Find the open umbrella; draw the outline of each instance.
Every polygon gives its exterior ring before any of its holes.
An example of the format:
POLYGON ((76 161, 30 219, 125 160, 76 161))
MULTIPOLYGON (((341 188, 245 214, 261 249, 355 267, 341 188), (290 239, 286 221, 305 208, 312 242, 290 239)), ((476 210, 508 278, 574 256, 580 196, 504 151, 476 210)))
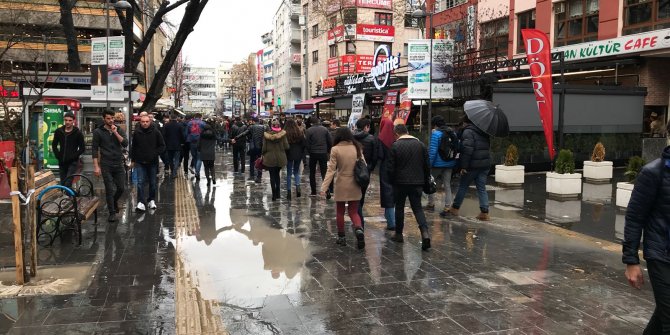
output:
POLYGON ((500 107, 486 100, 473 100, 465 102, 464 109, 465 113, 472 123, 487 134, 494 137, 506 137, 509 133, 509 126, 507 118, 500 107))

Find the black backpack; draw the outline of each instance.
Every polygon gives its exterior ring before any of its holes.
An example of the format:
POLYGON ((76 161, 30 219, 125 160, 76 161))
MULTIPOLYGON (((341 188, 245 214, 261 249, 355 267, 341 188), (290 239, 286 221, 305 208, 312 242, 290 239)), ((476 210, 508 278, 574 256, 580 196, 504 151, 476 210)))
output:
POLYGON ((455 133, 451 129, 448 128, 444 129, 440 129, 443 135, 440 139, 440 142, 438 146, 438 153, 441 159, 445 161, 449 161, 454 160, 457 156, 458 143, 458 139, 455 133))

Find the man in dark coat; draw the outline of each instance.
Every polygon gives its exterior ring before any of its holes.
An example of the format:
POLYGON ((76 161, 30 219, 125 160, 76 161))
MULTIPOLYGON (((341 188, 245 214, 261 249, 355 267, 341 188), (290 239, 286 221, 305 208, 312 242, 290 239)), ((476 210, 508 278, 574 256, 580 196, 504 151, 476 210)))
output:
POLYGON ((55 131, 52 143, 52 150, 59 162, 59 166, 60 180, 61 184, 67 187, 71 186, 72 180, 68 180, 68 177, 76 173, 80 156, 84 153, 85 147, 84 137, 82 133, 74 124, 74 114, 69 112, 63 115, 64 125, 55 131))
POLYGON ((152 209, 156 209, 155 197, 156 199, 158 160, 159 156, 165 149, 165 145, 163 137, 157 127, 153 125, 149 116, 142 116, 140 120, 140 127, 134 131, 130 156, 137 173, 138 178, 137 185, 137 204, 136 209, 143 212, 147 208, 152 209), (148 199, 145 198, 144 182, 149 183, 149 192, 148 199))
POLYGON ((407 127, 403 124, 399 124, 393 127, 397 139, 390 149, 389 170, 393 184, 395 199, 395 235, 392 239, 397 242, 403 243, 404 239, 403 237, 404 219, 405 219, 404 210, 406 199, 409 198, 411 208, 419 226, 422 239, 422 250, 426 250, 430 248, 430 236, 428 230, 427 221, 421 203, 423 188, 430 173, 427 147, 415 137, 408 135, 407 127))
POLYGON ((318 118, 312 116, 311 121, 312 126, 307 129, 305 134, 306 140, 306 148, 309 155, 309 176, 310 180, 311 196, 316 196, 316 167, 318 163, 322 179, 325 178, 327 167, 328 155, 332 146, 332 138, 328 129, 319 123, 318 118))
POLYGON ((490 139, 488 135, 474 125, 470 121, 466 116, 464 119, 464 126, 461 139, 462 146, 460 156, 461 177, 458 190, 455 198, 449 211, 451 215, 458 216, 459 210, 463 202, 468 189, 471 183, 475 183, 481 211, 477 219, 484 221, 490 221, 488 195, 486 189, 486 181, 491 166, 490 139))
POLYGON ((233 159, 234 171, 236 174, 239 170, 243 175, 245 171, 245 151, 247 142, 245 137, 239 137, 237 136, 245 132, 247 128, 245 124, 237 116, 234 123, 231 128, 230 133, 231 142, 233 146, 233 159))
POLYGON ((183 127, 181 123, 177 121, 175 116, 173 115, 170 120, 163 127, 163 132, 165 144, 166 144, 167 158, 168 165, 171 172, 171 178, 176 178, 182 149, 185 142, 183 127))
MULTIPOLYGON (((353 133, 355 140, 361 144, 363 149, 363 155, 367 165, 369 175, 373 172, 377 164, 378 150, 378 143, 374 136, 369 133, 370 127, 370 119, 362 118, 356 121, 356 129, 353 133)), ((362 197, 359 205, 358 212, 361 219, 361 223, 363 228, 365 227, 364 222, 363 207, 365 202, 365 198, 368 185, 366 185, 361 189, 362 193, 362 197)))
POLYGON ((660 158, 644 166, 637 178, 626 212, 624 233, 622 262, 627 264, 625 274, 631 286, 640 289, 643 283, 643 275, 639 262, 638 251, 641 237, 643 237, 643 252, 647 265, 648 273, 653 290, 656 306, 655 310, 643 334, 670 334, 670 146, 665 148, 660 158))

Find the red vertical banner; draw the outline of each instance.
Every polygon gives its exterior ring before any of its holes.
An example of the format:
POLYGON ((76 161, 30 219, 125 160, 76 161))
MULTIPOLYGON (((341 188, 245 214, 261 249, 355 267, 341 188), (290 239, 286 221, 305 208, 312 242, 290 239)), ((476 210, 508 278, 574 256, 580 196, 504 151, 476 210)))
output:
POLYGON ((527 57, 531 78, 532 85, 536 100, 551 160, 553 161, 555 155, 553 129, 553 90, 550 43, 546 34, 540 30, 532 29, 522 29, 522 35, 525 48, 527 52, 527 57))
POLYGON ((406 124, 408 119, 411 112, 411 109, 412 103, 408 95, 408 89, 406 88, 402 88, 399 93, 400 97, 400 108, 396 117, 396 121, 398 119, 402 119, 403 123, 406 124))
POLYGON ((388 90, 387 93, 384 104, 382 116, 385 117, 390 118, 392 119, 395 108, 397 101, 398 91, 396 90, 388 90))

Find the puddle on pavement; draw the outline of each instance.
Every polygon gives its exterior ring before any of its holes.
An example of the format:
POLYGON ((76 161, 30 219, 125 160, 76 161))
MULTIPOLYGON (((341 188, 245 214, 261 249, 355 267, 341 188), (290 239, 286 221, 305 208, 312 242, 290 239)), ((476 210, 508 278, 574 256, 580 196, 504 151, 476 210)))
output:
POLYGON ((178 253, 187 271, 191 276, 203 299, 218 301, 228 306, 234 306, 244 309, 261 307, 267 296, 296 293, 300 291, 303 276, 308 275, 305 271, 304 266, 311 256, 307 240, 291 234, 272 222, 270 218, 261 217, 244 209, 231 208, 232 180, 219 180, 218 185, 209 188, 203 183, 192 191, 199 214, 200 224, 194 235, 178 237, 178 253))

